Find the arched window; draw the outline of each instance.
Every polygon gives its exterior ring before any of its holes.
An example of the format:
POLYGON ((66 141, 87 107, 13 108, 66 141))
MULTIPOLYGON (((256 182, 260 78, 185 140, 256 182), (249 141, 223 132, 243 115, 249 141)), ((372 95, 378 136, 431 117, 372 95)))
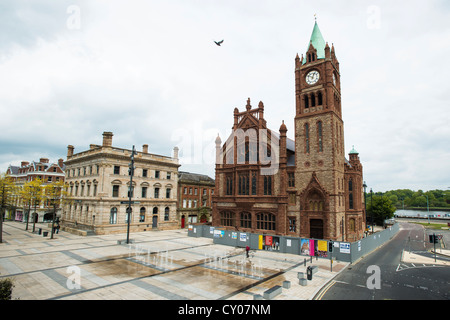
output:
POLYGON ((139 222, 145 222, 145 213, 146 211, 144 207, 141 207, 140 212, 140 218, 139 222))
POLYGON ((164 221, 169 221, 169 213, 170 211, 169 207, 166 207, 165 210, 164 221))
POLYGON ((315 94, 313 93, 311 93, 311 107, 314 107, 316 104, 315 94))
POLYGON ((318 138, 318 151, 321 152, 323 151, 323 145, 322 138, 323 134, 322 131, 322 123, 320 120, 317 124, 318 138))
POLYGON ((159 208, 155 207, 153 209, 153 214, 158 214, 158 209, 159 208))
POLYGON ((304 95, 304 98, 305 108, 309 108, 309 102, 308 95, 304 95))
POLYGON ((311 62, 311 54, 308 54, 308 62, 311 62))
POLYGON ((242 212, 240 215, 240 226, 244 228, 251 228, 251 214, 247 212, 242 212))
POLYGON ((320 92, 318 92, 318 105, 322 105, 323 103, 322 93, 320 92))
POLYGON ((111 208, 110 213, 110 224, 116 224, 117 222, 117 209, 118 208, 115 207, 111 208))
POLYGON ((309 137, 309 125, 307 122, 304 127, 305 129, 305 152, 308 153, 310 152, 309 137))
POLYGON ((312 59, 310 60, 315 61, 315 54, 313 53, 312 52, 311 57, 312 59))
POLYGON ((352 180, 350 179, 348 184, 349 186, 349 190, 350 192, 353 191, 352 180))

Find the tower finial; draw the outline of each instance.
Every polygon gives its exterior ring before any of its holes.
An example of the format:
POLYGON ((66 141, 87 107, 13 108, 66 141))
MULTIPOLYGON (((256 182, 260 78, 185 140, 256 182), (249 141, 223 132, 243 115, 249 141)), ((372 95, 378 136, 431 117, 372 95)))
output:
POLYGON ((317 22, 317 14, 314 14, 315 22, 317 22))

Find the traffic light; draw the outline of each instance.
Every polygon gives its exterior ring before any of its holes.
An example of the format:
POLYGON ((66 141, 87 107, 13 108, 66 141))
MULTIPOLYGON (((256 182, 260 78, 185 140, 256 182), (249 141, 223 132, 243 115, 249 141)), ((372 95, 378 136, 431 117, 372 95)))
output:
POLYGON ((329 241, 328 244, 328 250, 329 252, 333 252, 333 241, 329 241))
POLYGON ((432 243, 438 243, 439 241, 438 237, 434 234, 430 234, 429 237, 429 242, 432 243))

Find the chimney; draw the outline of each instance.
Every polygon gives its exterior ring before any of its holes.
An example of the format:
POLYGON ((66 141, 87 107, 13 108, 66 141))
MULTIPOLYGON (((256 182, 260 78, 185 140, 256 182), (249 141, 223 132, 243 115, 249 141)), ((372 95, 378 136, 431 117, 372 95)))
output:
POLYGON ((103 132, 103 147, 111 147, 112 145, 112 141, 113 133, 111 132, 103 132))
POLYGON ((64 164, 64 161, 61 157, 58 161, 58 164, 61 169, 62 169, 64 164))
POLYGON ((47 158, 40 158, 39 162, 42 163, 49 163, 49 159, 47 158))
POLYGON ((73 156, 74 148, 72 145, 68 145, 67 158, 69 158, 73 156))
POLYGON ((148 153, 148 144, 144 144, 142 148, 143 151, 142 152, 146 154, 148 153))
POLYGON ((21 163, 21 167, 24 167, 29 165, 29 162, 25 161, 22 161, 21 163))
POLYGON ((176 159, 178 159, 179 148, 178 147, 174 147, 173 152, 174 150, 174 156, 172 156, 176 159))

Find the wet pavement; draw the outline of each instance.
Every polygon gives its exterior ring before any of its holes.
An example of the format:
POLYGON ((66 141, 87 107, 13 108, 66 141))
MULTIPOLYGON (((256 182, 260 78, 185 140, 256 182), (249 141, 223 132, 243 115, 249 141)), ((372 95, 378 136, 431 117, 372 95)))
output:
MULTIPOLYGON (((331 272, 329 259, 311 259, 304 256, 266 251, 250 251, 250 257, 246 258, 244 249, 214 244, 212 239, 188 237, 187 230, 151 231, 130 234, 131 244, 118 244, 118 240, 126 240, 126 234, 103 235, 82 237, 61 231, 51 239, 25 229, 25 225, 18 222, 5 221, 3 225, 3 237, 4 243, 0 243, 0 278, 10 277, 14 281, 13 299, 28 300, 62 299, 73 300, 166 300, 253 300, 257 297, 261 298, 266 290, 283 283, 290 282, 274 300, 310 300, 324 286, 342 270, 347 267, 349 263, 335 261, 331 272), (306 272, 306 268, 311 265, 319 268, 305 287, 299 284, 298 272, 306 272)), ((49 230, 46 224, 38 224, 35 229, 49 230)))

